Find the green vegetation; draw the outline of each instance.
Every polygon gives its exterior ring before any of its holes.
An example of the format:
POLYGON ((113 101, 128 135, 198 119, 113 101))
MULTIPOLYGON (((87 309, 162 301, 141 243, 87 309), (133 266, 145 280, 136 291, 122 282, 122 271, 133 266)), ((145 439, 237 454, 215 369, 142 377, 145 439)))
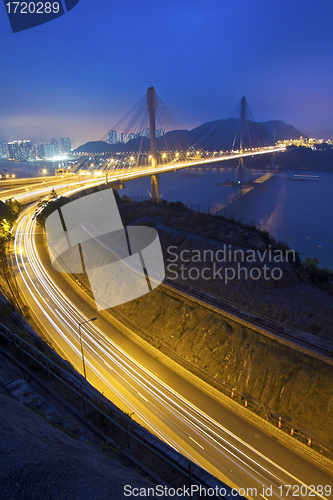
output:
MULTIPOLYGON (((295 260, 290 262, 301 280, 305 283, 310 284, 330 294, 333 294, 333 272, 327 268, 319 268, 319 261, 316 257, 312 259, 307 257, 303 263, 299 252, 295 251, 295 260)), ((282 250, 284 254, 291 248, 283 241, 277 241, 266 231, 261 231, 262 236, 264 241, 271 246, 273 250, 282 250)))
POLYGON ((310 258, 306 258, 304 263, 299 273, 302 279, 306 282, 313 283, 321 288, 328 288, 333 294, 331 283, 333 279, 333 272, 326 268, 319 268, 319 260, 316 258, 312 259, 310 258))
MULTIPOLYGON (((121 201, 120 210, 124 224, 126 225, 138 217, 146 215, 163 215, 164 219, 163 223, 173 228, 175 221, 173 215, 184 214, 182 226, 184 230, 189 230, 194 233, 200 235, 202 227, 206 236, 209 231, 208 237, 216 238, 216 236, 223 225, 230 225, 237 226, 246 230, 243 235, 235 237, 234 241, 227 242, 238 246, 243 246, 247 248, 252 248, 249 243, 251 234, 255 234, 262 240, 263 244, 261 250, 265 250, 269 248, 273 251, 280 250, 285 256, 291 249, 285 241, 276 241, 267 230, 259 230, 256 226, 247 224, 220 216, 211 215, 202 213, 196 213, 181 202, 168 202, 163 200, 158 204, 150 201, 138 202, 133 202, 126 196, 122 196, 121 201)), ((333 272, 326 268, 320 268, 318 259, 307 258, 302 263, 301 254, 295 250, 295 259, 289 261, 299 277, 303 282, 311 285, 324 291, 329 294, 333 294, 333 272)), ((182 229, 177 226, 176 229, 182 229)))
POLYGON ((9 199, 5 203, 0 201, 0 218, 1 220, 6 219, 13 224, 16 219, 20 212, 21 212, 22 208, 21 204, 17 201, 13 199, 9 199))
MULTIPOLYGON (((281 250, 285 256, 291 249, 285 241, 277 241, 272 237, 268 231, 259 229, 255 226, 231 219, 226 218, 221 215, 218 216, 194 212, 183 203, 179 201, 175 202, 168 202, 164 199, 159 203, 155 203, 147 200, 142 202, 132 202, 129 197, 125 195, 120 198, 117 190, 114 190, 115 197, 120 207, 121 214, 124 225, 128 224, 137 218, 146 215, 164 215, 164 224, 172 226, 173 222, 172 217, 176 214, 180 214, 189 215, 186 219, 186 226, 192 231, 200 235, 198 228, 203 225, 206 231, 209 228, 214 238, 214 233, 218 232, 222 224, 232 224, 246 230, 243 237, 232 243, 236 245, 249 246, 249 240, 248 233, 257 234, 261 239, 264 245, 262 250, 270 248, 273 250, 281 250)), ((299 277, 302 281, 322 290, 329 294, 333 294, 333 272, 326 268, 320 268, 318 259, 307 258, 303 263, 299 252, 295 251, 295 260, 290 262, 299 277)), ((61 197, 56 200, 48 203, 37 217, 37 222, 44 228, 46 219, 51 213, 71 201, 65 197, 61 197)), ((95 192, 106 188, 103 186, 96 186, 93 191, 95 192)), ((330 149, 333 154, 333 147, 330 149)))
POLYGON ((324 144, 316 145, 314 151, 312 148, 301 146, 289 146, 285 152, 278 155, 277 162, 285 168, 307 168, 309 169, 314 168, 331 170, 333 162, 333 145, 324 143, 324 144))
MULTIPOLYGON (((291 260, 290 263, 293 267, 301 280, 305 283, 310 284, 330 294, 333 294, 333 272, 326 268, 319 268, 319 261, 316 257, 312 259, 308 257, 302 263, 301 254, 295 249, 295 260, 291 260)), ((285 241, 276 241, 266 230, 262 231, 256 229, 262 236, 263 241, 267 244, 271 246, 272 250, 281 250, 284 255, 291 249, 285 241)))
POLYGON ((5 203, 0 201, 0 258, 3 259, 5 254, 6 243, 14 238, 11 232, 11 228, 22 209, 21 204, 15 200, 9 200, 5 203))
MULTIPOLYGON (((322 144, 316 144, 314 149, 308 147, 292 145, 287 147, 285 151, 276 154, 276 164, 285 169, 309 169, 332 170, 333 166, 333 145, 328 143, 324 143, 322 144)), ((246 160, 246 165, 251 168, 266 168, 269 162, 266 154, 261 156, 255 156, 246 160)))

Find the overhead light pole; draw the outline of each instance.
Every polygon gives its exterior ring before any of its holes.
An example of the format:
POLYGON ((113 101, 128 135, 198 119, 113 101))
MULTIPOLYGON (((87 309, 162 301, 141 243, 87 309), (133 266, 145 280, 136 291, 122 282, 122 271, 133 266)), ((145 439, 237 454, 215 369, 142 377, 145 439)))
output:
POLYGON ((96 321, 98 317, 94 317, 94 318, 89 319, 80 323, 79 324, 79 334, 81 350, 83 367, 84 378, 86 379, 86 374, 85 363, 83 346, 82 339, 81 330, 81 326, 86 323, 96 321))

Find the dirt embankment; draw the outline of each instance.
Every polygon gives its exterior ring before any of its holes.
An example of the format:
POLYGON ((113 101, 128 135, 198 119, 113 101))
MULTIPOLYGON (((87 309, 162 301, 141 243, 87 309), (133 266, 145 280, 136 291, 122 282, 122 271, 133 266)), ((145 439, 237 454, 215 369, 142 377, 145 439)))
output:
POLYGON ((167 278, 181 282, 185 285, 199 287, 211 293, 235 302, 239 307, 249 308, 252 312, 267 316, 292 327, 311 334, 333 346, 333 296, 305 283, 300 279, 291 263, 297 256, 292 252, 288 252, 288 259, 281 257, 282 251, 274 249, 264 238, 269 235, 243 227, 226 220, 201 214, 185 213, 174 211, 168 215, 163 215, 163 209, 156 206, 143 210, 139 206, 136 210, 129 203, 120 206, 124 221, 139 225, 149 225, 158 231, 163 249, 167 278))
POLYGON ((260 334, 188 300, 183 299, 169 291, 158 289, 149 294, 116 308, 149 333, 151 343, 174 353, 180 358, 202 371, 214 381, 234 388, 245 397, 251 397, 263 403, 274 413, 282 414, 284 421, 308 430, 333 445, 333 421, 331 417, 333 409, 333 367, 325 363, 295 351, 260 334))
POLYGON ((94 449, 90 444, 86 444, 73 439, 49 424, 41 417, 25 406, 8 397, 0 395, 0 463, 1 467, 0 478, 1 498, 9 500, 14 499, 31 500, 43 498, 62 500, 109 499, 124 499, 124 485, 149 488, 153 484, 141 477, 133 471, 108 458, 94 449))
MULTIPOLYGON (((275 414, 281 415, 284 422, 299 428, 307 429, 310 433, 333 445, 333 370, 332 366, 261 335, 246 327, 163 287, 158 288, 149 294, 113 309, 129 319, 141 329, 144 338, 179 362, 204 374, 206 379, 229 388, 236 388, 238 394, 261 402, 275 414)), ((179 273, 181 265, 185 266, 186 285, 191 284, 189 274, 190 268, 198 268, 200 276, 192 283, 215 294, 231 299, 237 304, 250 306, 252 310, 272 317, 332 342, 333 297, 301 282, 290 264, 284 260, 276 262, 263 254, 267 246, 261 234, 228 221, 201 215, 174 212, 164 216, 162 208, 154 206, 143 211, 141 205, 128 203, 120 206, 124 224, 131 223, 155 227, 159 233, 163 248, 167 275, 171 275, 168 265, 170 256, 168 248, 173 247, 171 259, 177 261, 172 269, 179 273), (238 268, 239 258, 224 262, 191 260, 191 251, 213 250, 213 256, 219 250, 223 249, 225 244, 233 250, 238 249, 259 251, 255 261, 243 261, 239 263, 249 271, 254 267, 282 268, 282 277, 277 280, 268 280, 262 275, 257 279, 232 279, 227 282, 218 276, 207 281, 201 274, 204 267, 208 276, 214 264, 238 268), (181 257, 181 252, 185 250, 187 263, 181 257)), ((79 275, 79 279, 88 289, 89 283, 86 276, 79 275)))

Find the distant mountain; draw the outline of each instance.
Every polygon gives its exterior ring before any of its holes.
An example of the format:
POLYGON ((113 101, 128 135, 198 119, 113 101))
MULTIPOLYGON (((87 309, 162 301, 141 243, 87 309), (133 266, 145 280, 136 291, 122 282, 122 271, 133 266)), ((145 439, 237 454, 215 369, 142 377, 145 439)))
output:
POLYGON ((314 132, 307 129, 303 129, 303 133, 305 134, 302 134, 304 138, 304 136, 305 136, 309 138, 314 138, 315 136, 314 137, 314 132))
MULTIPOLYGON (((234 118, 206 122, 190 131, 184 130, 177 130, 168 132, 163 136, 157 139, 157 147, 158 151, 168 151, 187 150, 190 146, 204 150, 213 151, 239 149, 240 145, 240 127, 239 120, 234 118)), ((109 144, 102 141, 89 142, 73 151, 77 153, 97 154, 108 152, 128 152, 149 151, 150 147, 150 140, 146 137, 141 137, 131 140, 126 143, 109 144)), ((260 123, 247 120, 243 140, 243 148, 257 147, 269 145, 273 144, 274 130, 274 120, 260 123)), ((301 136, 306 137, 306 135, 290 125, 278 120, 276 130, 276 141, 287 139, 296 139, 301 136)))
MULTIPOLYGON (((203 149, 211 151, 218 150, 240 149, 240 124, 238 119, 230 118, 231 119, 219 120, 211 122, 207 122, 191 131, 190 133, 194 141, 194 145, 203 149)), ((243 136, 243 148, 248 148, 269 145, 273 144, 274 130, 274 121, 260 123, 247 120, 243 136)), ((302 133, 291 126, 281 121, 277 121, 277 129, 276 140, 280 140, 300 137, 302 133)))
POLYGON ((316 139, 318 140, 322 139, 325 141, 329 140, 333 141, 333 128, 327 128, 322 130, 321 130, 314 133, 311 137, 316 139))
POLYGON ((322 140, 326 141, 330 140, 333 141, 333 128, 325 128, 327 129, 323 129, 316 132, 307 130, 304 130, 304 134, 305 133, 307 137, 317 139, 317 140, 324 139, 322 140))
MULTIPOLYGON (((289 125, 284 122, 280 120, 276 120, 276 130, 275 141, 281 141, 287 139, 297 139, 301 136, 304 138, 309 136, 304 132, 300 131, 291 125, 289 125)), ((265 122, 261 122, 261 126, 262 125, 269 130, 272 139, 274 138, 274 134, 275 120, 265 122)))
POLYGON ((112 145, 109 144, 103 141, 91 141, 81 146, 72 152, 94 154, 98 154, 102 153, 113 152, 112 145))

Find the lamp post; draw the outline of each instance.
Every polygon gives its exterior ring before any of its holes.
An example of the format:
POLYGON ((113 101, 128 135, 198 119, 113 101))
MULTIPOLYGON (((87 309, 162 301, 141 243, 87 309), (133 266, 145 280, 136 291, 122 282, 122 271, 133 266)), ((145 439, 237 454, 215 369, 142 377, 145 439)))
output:
POLYGON ((90 319, 89 319, 80 323, 79 324, 79 334, 80 342, 82 357, 83 369, 84 377, 86 380, 86 373, 84 355, 83 346, 82 342, 81 327, 83 324, 97 320, 97 318, 95 317, 90 319))

